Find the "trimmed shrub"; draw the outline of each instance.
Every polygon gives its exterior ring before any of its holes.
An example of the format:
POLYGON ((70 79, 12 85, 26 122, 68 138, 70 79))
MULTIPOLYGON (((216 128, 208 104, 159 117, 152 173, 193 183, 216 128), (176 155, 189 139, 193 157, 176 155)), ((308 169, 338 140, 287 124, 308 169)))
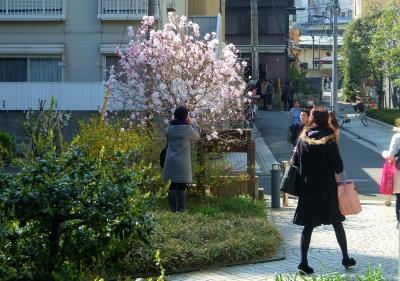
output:
POLYGON ((367 116, 397 127, 400 127, 400 109, 370 109, 366 111, 367 116))

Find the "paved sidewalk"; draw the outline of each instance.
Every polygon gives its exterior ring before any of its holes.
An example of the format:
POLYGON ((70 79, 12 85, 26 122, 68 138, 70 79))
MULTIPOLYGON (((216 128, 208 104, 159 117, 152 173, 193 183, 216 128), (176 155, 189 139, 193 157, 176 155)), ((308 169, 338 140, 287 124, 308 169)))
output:
MULTIPOLYGON (((395 227, 396 223, 394 207, 384 206, 381 201, 362 200, 363 210, 359 215, 348 217, 344 224, 346 231, 350 256, 357 260, 357 265, 346 272, 341 264, 341 253, 331 226, 318 227, 314 232, 309 253, 309 261, 318 274, 337 272, 353 276, 364 273, 370 265, 375 267, 381 264, 383 273, 387 280, 398 280, 397 273, 399 258, 399 232, 395 227)), ((296 273, 300 258, 299 243, 301 227, 291 224, 297 202, 295 199, 290 199, 292 206, 271 210, 272 219, 276 224, 284 238, 283 247, 286 259, 279 261, 221 268, 170 276, 169 280, 213 280, 217 281, 230 280, 275 280, 275 273, 290 274, 296 273)), ((358 120, 352 120, 349 124, 345 124, 342 133, 363 145, 380 154, 383 150, 388 149, 392 135, 397 131, 391 126, 370 119, 367 128, 358 120)), ((252 133, 256 141, 256 147, 257 173, 261 174, 270 171, 272 163, 277 161, 264 142, 256 128, 252 133)), ((246 162, 246 154, 237 154, 230 158, 231 162, 243 168, 246 162)))
POLYGON ((368 126, 364 126, 361 121, 357 119, 343 125, 341 132, 351 138, 363 145, 380 154, 384 150, 388 150, 392 136, 400 130, 400 129, 368 117, 368 126))
MULTIPOLYGON (((309 255, 309 262, 318 274, 336 272, 342 274, 346 273, 352 276, 364 273, 370 265, 374 267, 381 264, 383 273, 388 280, 397 280, 398 247, 399 233, 395 228, 394 207, 383 206, 381 202, 363 201, 363 212, 356 216, 348 217, 344 224, 346 230, 350 257, 357 259, 357 266, 347 271, 342 267, 340 250, 335 238, 334 232, 331 226, 317 227, 313 234, 309 255)), ((228 267, 170 276, 170 280, 178 281, 185 280, 211 280, 215 281, 242 280, 274 280, 276 272, 292 274, 297 272, 297 266, 300 260, 299 243, 301 227, 291 224, 295 208, 288 207, 272 211, 272 216, 284 238, 283 248, 286 256, 286 260, 249 265, 228 267)), ((293 200, 290 200, 293 205, 293 200)))

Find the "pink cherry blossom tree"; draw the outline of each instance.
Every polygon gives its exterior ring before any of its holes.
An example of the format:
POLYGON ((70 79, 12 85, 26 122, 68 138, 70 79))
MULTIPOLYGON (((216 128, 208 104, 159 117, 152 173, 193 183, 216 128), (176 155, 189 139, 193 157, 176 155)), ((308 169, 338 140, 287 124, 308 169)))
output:
POLYGON ((241 74, 244 64, 238 61, 237 50, 234 45, 228 44, 217 54, 218 42, 215 32, 201 37, 198 25, 187 20, 186 16, 177 16, 170 13, 168 22, 162 30, 153 30, 154 17, 144 17, 141 26, 136 33, 131 27, 128 32, 131 37, 131 41, 125 50, 116 49, 117 54, 120 58, 121 72, 115 73, 111 68, 111 77, 107 84, 111 92, 114 101, 121 103, 132 112, 131 118, 135 118, 143 123, 149 122, 156 116, 160 116, 165 120, 170 119, 175 108, 180 105, 186 105, 192 114, 196 122, 209 139, 218 137, 218 130, 235 127, 243 123, 244 95, 245 84, 241 74))

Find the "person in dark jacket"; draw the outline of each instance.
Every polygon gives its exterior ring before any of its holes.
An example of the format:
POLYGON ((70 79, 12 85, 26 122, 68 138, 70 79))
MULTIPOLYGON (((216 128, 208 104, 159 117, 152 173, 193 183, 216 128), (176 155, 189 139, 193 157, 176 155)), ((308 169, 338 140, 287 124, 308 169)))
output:
POLYGON ((333 130, 329 126, 329 116, 328 111, 320 107, 314 107, 310 114, 310 120, 301 135, 293 156, 292 163, 299 168, 299 199, 293 222, 298 225, 304 226, 301 236, 300 246, 301 248, 301 261, 298 268, 302 274, 312 274, 314 271, 308 264, 307 256, 312 234, 314 228, 323 224, 326 225, 332 224, 343 256, 342 263, 345 268, 356 265, 356 261, 349 257, 347 250, 347 244, 345 231, 342 224, 345 218, 341 213, 339 208, 337 182, 334 174, 340 174, 343 170, 343 163, 335 139, 333 130))
POLYGON ((178 106, 174 113, 174 118, 170 123, 166 130, 167 141, 168 145, 165 161, 162 173, 162 177, 165 182, 170 181, 168 199, 172 212, 184 211, 185 196, 185 192, 188 184, 192 182, 191 148, 191 143, 200 139, 199 134, 195 126, 192 125, 192 121, 187 108, 184 106, 178 106))

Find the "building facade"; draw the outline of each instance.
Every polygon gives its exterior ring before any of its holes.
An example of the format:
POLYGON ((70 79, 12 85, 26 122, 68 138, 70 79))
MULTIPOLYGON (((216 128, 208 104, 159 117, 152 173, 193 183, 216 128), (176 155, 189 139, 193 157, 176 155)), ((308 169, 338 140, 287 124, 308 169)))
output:
MULTIPOLYGON (((149 14, 149 0, 0 0, 0 110, 24 110, 37 107, 38 99, 50 100, 51 96, 56 96, 60 109, 71 110, 95 110, 102 105, 104 96, 104 81, 108 79, 107 71, 113 64, 118 69, 118 59, 115 55, 115 47, 124 47, 129 41, 127 26, 138 27, 143 17, 149 14)), ((167 22, 167 11, 173 11, 180 15, 189 15, 192 20, 199 23, 201 29, 208 32, 217 31, 218 15, 221 7, 216 0, 153 0, 153 11, 157 21, 161 24, 167 22)), ((220 31, 224 27, 220 23, 220 31)))
MULTIPOLYGON (((288 56, 287 51, 289 15, 288 8, 293 8, 293 1, 289 0, 258 0, 258 38, 259 44, 258 48, 259 56, 259 75, 260 79, 286 79, 288 70, 288 56)), ((225 17, 226 25, 225 38, 226 42, 235 44, 239 50, 242 58, 248 60, 249 68, 249 72, 251 69, 251 58, 253 48, 251 44, 250 19, 250 1, 246 0, 228 0, 226 3, 225 17)))

